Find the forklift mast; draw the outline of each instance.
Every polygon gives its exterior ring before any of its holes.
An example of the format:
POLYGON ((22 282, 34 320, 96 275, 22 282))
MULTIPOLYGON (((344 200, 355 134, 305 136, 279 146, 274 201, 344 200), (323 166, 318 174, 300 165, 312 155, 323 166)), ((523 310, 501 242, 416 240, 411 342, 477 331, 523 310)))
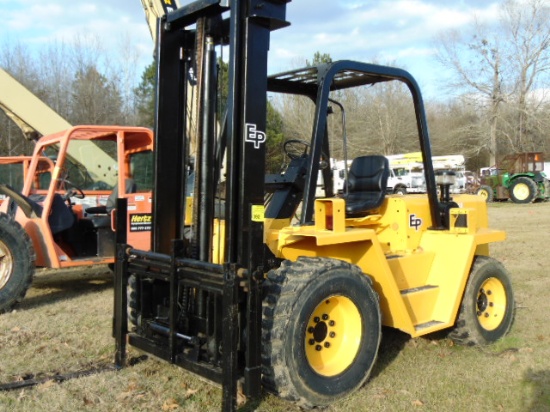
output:
MULTIPOLYGON (((155 141, 155 187, 153 199, 153 221, 152 252, 133 250, 128 255, 124 237, 118 239, 117 251, 114 332, 117 346, 116 364, 124 365, 127 328, 126 298, 127 272, 147 281, 140 281, 139 296, 169 296, 169 309, 162 322, 158 313, 139 324, 140 333, 130 333, 128 343, 222 384, 224 409, 233 410, 236 405, 237 380, 244 378, 244 393, 255 398, 260 394, 260 365, 261 297, 259 283, 264 271, 263 222, 267 87, 267 58, 271 31, 289 25, 285 20, 287 0, 259 1, 198 0, 169 13, 158 23, 157 46, 157 81, 155 141), (225 202, 217 212, 225 215, 224 262, 212 262, 212 235, 215 210, 214 188, 219 177, 224 151, 227 165, 225 172, 225 202), (226 114, 222 129, 218 133, 216 116, 217 68, 216 46, 228 46, 229 78, 226 114), (182 324, 176 301, 181 295, 196 300, 197 310, 182 324), (188 179, 193 179, 193 212, 189 212, 186 203, 188 179), (196 116, 198 127, 194 131, 190 126, 190 115, 196 116), (191 110, 187 103, 196 97, 199 103, 191 110), (186 221, 192 221, 191 236, 186 231, 186 221), (163 343, 153 336, 166 335, 163 343)), ((124 224, 124 201, 118 207, 120 225, 124 224)))

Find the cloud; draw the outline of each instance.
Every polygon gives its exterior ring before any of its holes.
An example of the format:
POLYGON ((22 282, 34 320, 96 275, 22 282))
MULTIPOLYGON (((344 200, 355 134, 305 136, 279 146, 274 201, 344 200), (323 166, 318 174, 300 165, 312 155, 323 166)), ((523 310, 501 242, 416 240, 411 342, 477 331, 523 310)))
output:
POLYGON ((298 66, 297 62, 312 58, 315 52, 328 53, 334 59, 350 59, 364 61, 376 61, 383 64, 390 63, 410 69, 413 74, 420 76, 419 83, 433 83, 437 67, 433 58, 434 53, 433 40, 440 32, 452 29, 461 30, 470 25, 476 17, 482 21, 491 22, 498 18, 498 2, 494 1, 407 0, 354 1, 322 2, 311 0, 300 0, 289 3, 287 7, 287 18, 291 23, 290 27, 273 33, 270 54, 270 72, 284 71, 298 66))
MULTIPOLYGON (((317 0, 294 0, 287 4, 287 20, 291 22, 291 26, 272 33, 271 48, 269 58, 270 72, 287 70, 302 64, 307 59, 311 59, 316 51, 330 54, 333 59, 348 59, 385 62, 390 61, 410 67, 427 66, 433 52, 431 47, 432 39, 441 31, 453 28, 457 30, 470 24, 475 15, 486 22, 498 17, 497 1, 453 0, 343 0, 324 2, 317 0)), ((95 33, 105 48, 115 53, 120 39, 128 35, 140 56, 140 63, 143 67, 151 61, 153 46, 140 0, 129 0, 91 2, 84 0, 52 0, 40 3, 34 3, 22 0, 1 0, 4 24, 0 28, 0 39, 14 39, 32 47, 41 47, 55 40, 67 42, 84 33, 95 33)), ((183 0, 186 5, 191 0, 183 0)))
POLYGON ((100 6, 96 3, 80 0, 75 0, 70 3, 64 0, 51 0, 47 3, 31 4, 19 0, 5 7, 4 19, 7 23, 0 30, 1 34, 20 39, 24 42, 38 44, 54 40, 68 40, 77 33, 95 33, 107 43, 119 37, 121 33, 131 30, 139 41, 146 41, 146 35, 150 39, 141 4, 136 0, 123 0, 100 6))

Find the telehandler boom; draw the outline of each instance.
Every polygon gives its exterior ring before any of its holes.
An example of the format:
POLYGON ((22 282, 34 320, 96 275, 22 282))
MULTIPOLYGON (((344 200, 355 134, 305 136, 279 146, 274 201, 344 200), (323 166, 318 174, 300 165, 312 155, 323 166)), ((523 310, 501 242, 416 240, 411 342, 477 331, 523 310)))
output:
POLYGON ((414 337, 445 330, 453 340, 466 344, 485 344, 499 339, 512 327, 514 300, 509 274, 499 262, 489 257, 489 243, 506 239, 504 232, 488 228, 487 205, 479 196, 460 194, 451 199, 452 171, 434 172, 426 117, 419 87, 408 71, 352 61, 339 61, 267 76, 267 60, 271 31, 286 27, 286 0, 198 0, 167 14, 160 23, 157 37, 158 79, 155 142, 155 179, 151 252, 136 248, 126 237, 125 201, 120 199, 117 211, 118 233, 115 272, 115 361, 119 367, 126 363, 126 343, 223 385, 223 410, 235 410, 238 383, 247 397, 258 397, 262 388, 305 407, 326 406, 358 389, 367 379, 377 357, 382 325, 399 329, 414 337), (333 145, 347 145, 345 127, 328 128, 328 119, 335 106, 344 111, 346 96, 358 96, 383 82, 399 82, 409 89, 418 131, 418 149, 422 155, 427 194, 403 196, 386 194, 389 161, 366 143, 353 157, 342 196, 335 197, 330 168, 326 167, 333 145), (280 94, 310 103, 303 119, 313 118, 309 135, 289 138, 284 147, 290 163, 278 174, 265 174, 267 95, 280 94), (216 47, 228 46, 228 85, 224 89, 218 73, 216 47), (316 199, 317 173, 322 172, 327 196, 316 199), (191 116, 196 116, 200 127, 196 136, 189 135, 191 116), (199 96, 197 110, 185 110, 194 92, 199 96), (189 149, 191 139, 197 139, 193 159, 189 149))

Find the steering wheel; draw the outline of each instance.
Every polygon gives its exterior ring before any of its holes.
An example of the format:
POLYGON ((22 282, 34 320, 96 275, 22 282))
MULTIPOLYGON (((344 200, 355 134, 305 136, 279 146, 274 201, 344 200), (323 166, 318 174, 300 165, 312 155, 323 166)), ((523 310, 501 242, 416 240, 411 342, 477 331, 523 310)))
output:
POLYGON ((303 140, 299 139, 289 139, 284 142, 283 146, 283 150, 286 155, 292 160, 298 159, 299 158, 306 154, 310 145, 309 143, 303 140))
MULTIPOLYGON (((310 146, 309 142, 299 139, 289 139, 284 142, 283 147, 283 151, 292 161, 306 155, 310 146)), ((319 166, 321 170, 329 166, 329 157, 323 152, 322 152, 319 166)))
POLYGON ((85 198, 85 194, 81 188, 80 188, 70 181, 66 179, 62 179, 59 181, 65 184, 65 185, 71 187, 67 189, 63 199, 67 200, 72 197, 74 197, 78 199, 83 199, 85 198))

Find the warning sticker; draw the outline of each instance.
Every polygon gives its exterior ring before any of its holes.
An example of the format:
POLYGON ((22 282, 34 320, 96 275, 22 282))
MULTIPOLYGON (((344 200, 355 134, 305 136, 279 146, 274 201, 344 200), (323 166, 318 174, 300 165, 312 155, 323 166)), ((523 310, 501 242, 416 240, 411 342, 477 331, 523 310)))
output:
POLYGON ((264 205, 252 205, 251 215, 252 221, 257 222, 263 222, 264 220, 265 209, 264 205))
POLYGON ((148 213, 140 213, 138 214, 130 214, 130 232, 152 231, 152 214, 148 213))

